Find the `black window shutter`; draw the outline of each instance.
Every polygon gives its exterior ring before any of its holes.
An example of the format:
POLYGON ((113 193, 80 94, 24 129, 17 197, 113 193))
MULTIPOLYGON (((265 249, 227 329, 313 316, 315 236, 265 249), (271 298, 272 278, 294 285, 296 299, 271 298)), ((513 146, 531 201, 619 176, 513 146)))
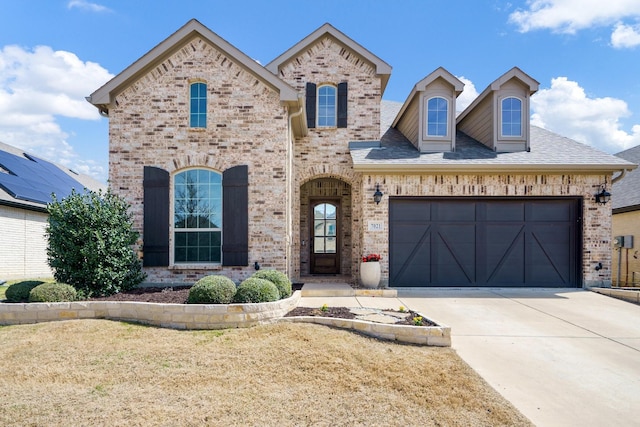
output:
POLYGON ((306 83, 306 104, 307 126, 309 128, 316 128, 316 84, 312 83, 306 83))
POLYGON ((169 222, 170 212, 169 193, 170 173, 164 170, 156 167, 144 166, 143 186, 144 190, 143 205, 144 210, 143 243, 143 265, 148 267, 155 266, 169 266, 169 222))
POLYGON ((222 246, 223 258, 222 262, 223 266, 248 266, 248 165, 240 165, 228 169, 223 172, 223 225, 222 246))
POLYGON ((347 128, 347 95, 348 93, 347 82, 338 83, 337 113, 337 128, 347 128))

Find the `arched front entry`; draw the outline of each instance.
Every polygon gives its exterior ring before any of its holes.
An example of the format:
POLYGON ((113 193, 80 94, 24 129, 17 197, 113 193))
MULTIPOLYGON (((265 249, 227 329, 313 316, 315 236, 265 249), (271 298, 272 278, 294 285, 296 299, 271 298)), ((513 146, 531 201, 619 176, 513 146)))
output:
POLYGON ((302 185, 300 191, 301 198, 300 221, 300 271, 302 275, 321 275, 325 274, 346 275, 351 275, 351 260, 352 244, 351 221, 352 217, 351 186, 347 183, 338 179, 328 178, 318 178, 302 185))

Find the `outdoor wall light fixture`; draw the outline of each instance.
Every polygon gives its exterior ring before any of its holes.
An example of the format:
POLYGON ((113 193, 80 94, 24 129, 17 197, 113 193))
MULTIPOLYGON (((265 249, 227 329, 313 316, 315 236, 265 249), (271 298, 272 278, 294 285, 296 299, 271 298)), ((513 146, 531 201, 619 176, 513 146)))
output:
POLYGON ((374 202, 377 204, 379 204, 383 196, 383 194, 380 190, 380 187, 378 183, 376 183, 376 190, 373 196, 374 202))
POLYGON ((595 270, 597 271, 600 271, 603 267, 601 262, 597 262, 599 263, 595 266, 595 270))
POLYGON ((595 195, 595 199, 596 203, 602 204, 606 204, 611 198, 611 193, 609 193, 606 189, 604 183, 601 187, 600 192, 595 195))

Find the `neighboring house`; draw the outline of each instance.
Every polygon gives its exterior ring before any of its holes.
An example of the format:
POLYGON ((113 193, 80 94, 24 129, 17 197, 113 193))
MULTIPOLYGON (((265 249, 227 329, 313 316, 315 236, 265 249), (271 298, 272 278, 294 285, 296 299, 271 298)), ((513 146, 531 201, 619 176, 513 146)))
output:
POLYGON ((71 170, 47 161, 6 144, 0 143, 0 237, 3 241, 0 245, 0 279, 5 280, 26 278, 51 277, 52 272, 48 265, 46 252, 47 244, 45 233, 48 217, 46 206, 51 200, 51 194, 55 193, 58 199, 69 195, 73 188, 80 192, 86 187, 95 190, 107 187, 87 176, 78 174, 71 170))
MULTIPOLYGON (((640 286, 640 240, 640 193, 640 168, 622 175, 613 185, 612 196, 613 207, 612 232, 614 238, 612 267, 613 271, 613 283, 622 286, 640 286)), ((636 164, 640 163, 640 145, 616 154, 616 156, 636 164)))
POLYGON ((456 118, 456 99, 464 85, 444 68, 438 68, 415 85, 395 116, 392 112, 396 104, 381 101, 392 67, 329 24, 323 25, 264 67, 193 19, 87 98, 110 120, 110 181, 113 191, 131 201, 135 226, 141 231, 144 265, 150 283, 189 283, 207 274, 225 274, 237 281, 248 276, 256 266, 279 269, 303 283, 315 275, 336 275, 336 280, 357 281, 362 255, 380 253, 383 283, 392 286, 521 286, 570 287, 611 284, 611 205, 596 204, 594 196, 604 184, 610 190, 612 174, 636 165, 529 124, 529 102, 539 83, 515 67, 494 81, 456 118), (383 194, 378 204, 373 197, 376 190, 383 194))

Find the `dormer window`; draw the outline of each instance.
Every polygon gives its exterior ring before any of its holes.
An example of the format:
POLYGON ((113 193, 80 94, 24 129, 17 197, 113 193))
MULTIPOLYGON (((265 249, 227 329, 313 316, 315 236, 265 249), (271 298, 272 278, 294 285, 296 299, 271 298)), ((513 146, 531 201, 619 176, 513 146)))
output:
POLYGON ((446 137, 448 133, 448 113, 449 105, 448 100, 442 97, 435 97, 428 99, 426 111, 427 111, 427 137, 446 137))
POLYGON ((519 98, 513 97, 506 97, 501 102, 501 133, 503 137, 522 137, 522 102, 519 98))
POLYGON ((336 87, 329 85, 323 85, 318 88, 317 100, 318 104, 317 109, 317 123, 318 127, 336 127, 337 98, 336 93, 336 87))
POLYGON ((200 82, 190 84, 190 128, 206 128, 207 110, 207 87, 206 83, 200 82))

